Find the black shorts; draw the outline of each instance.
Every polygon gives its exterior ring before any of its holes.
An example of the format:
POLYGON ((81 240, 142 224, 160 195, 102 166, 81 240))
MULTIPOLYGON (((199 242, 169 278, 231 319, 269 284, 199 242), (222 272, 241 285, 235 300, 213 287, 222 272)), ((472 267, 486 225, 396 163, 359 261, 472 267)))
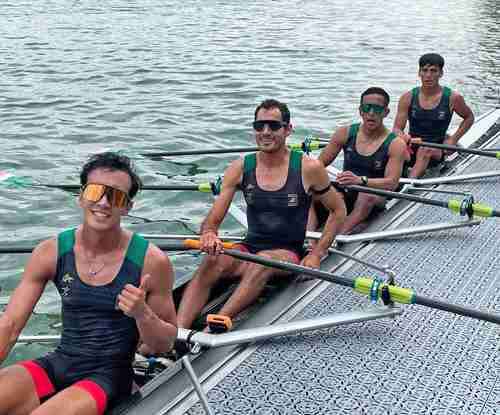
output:
MULTIPOLYGON (((349 215, 353 210, 358 197, 359 192, 348 190, 338 187, 334 185, 337 191, 343 196, 346 207, 347 214, 349 215)), ((318 226, 323 226, 326 222, 329 213, 327 209, 325 208, 321 202, 315 201, 314 203, 314 207, 318 220, 318 226)), ((375 205, 370 214, 369 218, 373 215, 375 215, 385 210, 385 206, 379 206, 375 205)))
POLYGON ((43 357, 30 361, 20 362, 20 364, 28 370, 34 381, 38 396, 41 402, 45 401, 58 392, 70 386, 75 385, 85 389, 96 401, 99 413, 103 413, 106 409, 115 404, 121 399, 131 394, 133 381, 133 372, 132 367, 114 367, 107 364, 97 365, 94 360, 71 357, 56 351, 43 357))

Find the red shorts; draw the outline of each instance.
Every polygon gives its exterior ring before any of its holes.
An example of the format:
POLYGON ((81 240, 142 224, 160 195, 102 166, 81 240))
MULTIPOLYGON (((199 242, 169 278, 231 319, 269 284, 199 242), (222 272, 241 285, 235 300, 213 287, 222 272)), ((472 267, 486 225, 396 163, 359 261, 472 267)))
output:
MULTIPOLYGON (((37 395, 41 403, 54 395, 57 391, 46 370, 34 361, 23 361, 16 364, 23 366, 30 374, 34 383, 37 395)), ((108 400, 107 395, 103 388, 98 384, 92 380, 85 379, 76 382, 71 386, 75 386, 84 390, 95 400, 97 408, 97 413, 100 415, 104 414, 106 409, 108 400)))

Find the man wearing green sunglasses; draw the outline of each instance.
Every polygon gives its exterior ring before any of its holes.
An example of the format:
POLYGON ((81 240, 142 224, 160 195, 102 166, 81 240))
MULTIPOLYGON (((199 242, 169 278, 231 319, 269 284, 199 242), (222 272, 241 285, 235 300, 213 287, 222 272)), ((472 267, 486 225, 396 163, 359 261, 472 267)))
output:
MULTIPOLYGON (((398 102, 398 111, 393 127, 393 131, 402 136, 408 145, 417 144, 422 141, 443 144, 456 145, 461 137, 469 130, 474 121, 474 115, 462 96, 449 88, 441 86, 439 81, 443 74, 444 58, 438 54, 431 53, 420 56, 419 67, 418 75, 421 80, 421 85, 403 94, 398 102), (463 119, 455 132, 451 135, 447 134, 453 113, 456 113, 463 119), (405 127, 409 123, 409 134, 404 133, 405 127)), ((442 150, 425 147, 418 147, 414 149, 410 147, 412 153, 411 168, 409 172, 409 177, 416 178, 423 176, 429 166, 438 165, 443 159, 444 155, 442 150)))
MULTIPOLYGON (((384 119, 389 113, 389 96, 384 89, 377 87, 371 87, 364 91, 361 96, 359 110, 363 122, 341 127, 333 134, 329 143, 323 150, 318 159, 326 166, 333 162, 342 149, 344 154, 343 171, 336 176, 335 182, 341 188, 348 185, 362 185, 380 189, 393 190, 397 188, 406 156, 406 147, 404 141, 386 128, 384 124, 384 119)), ((366 220, 375 209, 384 209, 385 199, 379 196, 346 190, 342 193, 345 201, 348 215, 341 229, 341 233, 346 234, 351 233, 357 225, 366 220)), ((324 218, 324 210, 315 203, 310 215, 309 228, 313 228, 322 223, 324 218)))

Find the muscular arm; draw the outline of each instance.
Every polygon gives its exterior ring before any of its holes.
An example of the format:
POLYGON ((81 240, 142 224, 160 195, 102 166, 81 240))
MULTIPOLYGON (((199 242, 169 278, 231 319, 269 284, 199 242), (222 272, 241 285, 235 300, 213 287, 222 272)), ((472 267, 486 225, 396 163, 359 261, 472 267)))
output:
POLYGON ((334 161, 345 144, 346 144, 348 136, 348 127, 341 127, 333 134, 327 146, 323 149, 318 158, 324 166, 328 166, 334 161))
POLYGON ((142 311, 135 316, 137 326, 142 342, 146 344, 152 353, 157 354, 171 350, 177 336, 176 317, 172 294, 172 289, 174 278, 174 272, 170 261, 166 255, 155 246, 150 244, 145 261, 140 289, 142 288, 146 299, 146 303, 142 311))
POLYGON ((332 187, 325 193, 318 195, 314 195, 314 191, 319 191, 330 186, 330 180, 326 170, 319 161, 304 157, 304 184, 308 190, 312 192, 315 199, 320 201, 329 211, 329 215, 324 227, 321 238, 308 256, 314 255, 320 258, 324 256, 331 245, 334 239, 346 218, 346 208, 342 196, 332 187))
POLYGON ((458 93, 454 92, 452 96, 452 107, 453 111, 457 113, 462 119, 462 121, 454 134, 448 137, 446 144, 456 145, 461 137, 470 129, 474 122, 474 116, 472 111, 468 105, 465 102, 464 98, 458 93))
POLYGON ((18 337, 32 313, 34 308, 42 293, 48 280, 52 279, 56 271, 57 245, 56 240, 48 240, 39 244, 33 252, 25 268, 21 281, 10 298, 9 303, 5 311, 0 317, 0 363, 5 359, 16 342, 18 337))
POLYGON ((226 214, 233 199, 235 193, 242 179, 243 165, 243 159, 239 159, 232 162, 230 166, 225 171, 220 193, 215 200, 215 201, 207 216, 202 223, 199 233, 203 234, 210 232, 217 234, 218 229, 226 214))
POLYGON ((405 160, 406 146, 402 138, 399 137, 394 139, 390 145, 388 154, 389 158, 385 170, 384 178, 370 178, 368 181, 368 187, 378 188, 393 191, 398 187, 399 181, 402 173, 403 165, 405 160))
POLYGON ((397 112, 394 122, 393 129, 394 132, 399 135, 405 139, 409 135, 405 133, 405 129, 408 121, 408 111, 410 107, 411 101, 411 92, 405 92, 401 97, 398 103, 397 112))

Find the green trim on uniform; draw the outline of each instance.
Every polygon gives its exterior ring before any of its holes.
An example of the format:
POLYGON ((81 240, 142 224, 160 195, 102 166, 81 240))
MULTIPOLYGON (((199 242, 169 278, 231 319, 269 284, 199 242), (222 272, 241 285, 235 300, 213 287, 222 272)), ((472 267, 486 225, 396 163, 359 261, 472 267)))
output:
POLYGON ((351 139, 356 139, 360 127, 360 123, 355 123, 350 126, 348 136, 348 140, 351 139))
POLYGON ((298 151, 291 151, 290 154, 290 158, 289 165, 290 169, 301 172, 302 157, 303 153, 298 151))
POLYGON ((412 92, 412 100, 414 99, 418 99, 418 96, 420 88, 418 87, 414 87, 416 88, 413 88, 411 92, 412 92))
POLYGON ((149 242, 141 236, 135 233, 134 233, 128 247, 127 252, 125 258, 132 262, 140 268, 142 268, 144 263, 144 259, 149 245, 149 242))
POLYGON ((62 257, 73 249, 75 242, 75 238, 76 228, 72 228, 64 231, 58 234, 58 258, 62 257))
POLYGON ((255 169, 256 167, 256 153, 251 153, 253 154, 249 154, 244 157, 244 168, 243 166, 244 173, 247 173, 255 169))
POLYGON ((452 92, 451 88, 445 86, 444 88, 443 86, 443 96, 446 98, 450 98, 450 97, 452 93, 452 92))

